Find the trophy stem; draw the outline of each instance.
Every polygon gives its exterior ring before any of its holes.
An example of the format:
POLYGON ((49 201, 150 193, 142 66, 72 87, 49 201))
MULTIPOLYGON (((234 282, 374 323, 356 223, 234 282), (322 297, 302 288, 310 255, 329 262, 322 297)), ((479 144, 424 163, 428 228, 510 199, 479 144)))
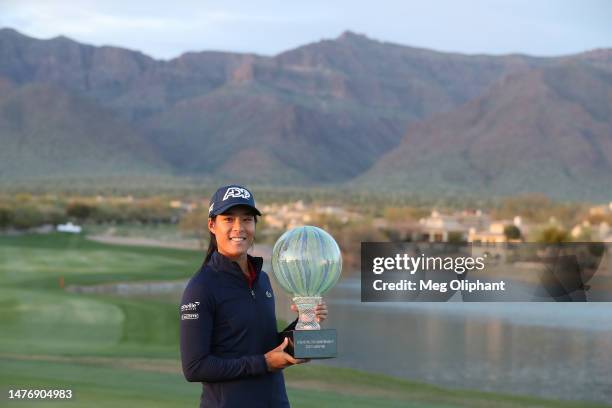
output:
POLYGON ((317 305, 321 302, 321 296, 305 297, 298 296, 292 299, 298 309, 298 321, 295 328, 297 330, 320 330, 320 326, 316 319, 316 314, 315 310, 317 305))

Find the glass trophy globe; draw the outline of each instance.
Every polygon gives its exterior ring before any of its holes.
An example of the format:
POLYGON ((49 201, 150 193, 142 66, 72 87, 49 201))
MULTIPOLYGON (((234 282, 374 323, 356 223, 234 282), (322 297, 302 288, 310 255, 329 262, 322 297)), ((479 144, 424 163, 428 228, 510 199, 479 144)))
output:
POLYGON ((340 250, 338 245, 332 236, 322 229, 312 226, 302 226, 287 231, 276 241, 272 253, 272 265, 273 273, 279 285, 287 292, 293 295, 293 302, 297 305, 299 315, 295 330, 320 330, 320 326, 316 319, 315 312, 316 305, 321 302, 321 296, 335 285, 340 277, 342 266, 342 259, 340 250))

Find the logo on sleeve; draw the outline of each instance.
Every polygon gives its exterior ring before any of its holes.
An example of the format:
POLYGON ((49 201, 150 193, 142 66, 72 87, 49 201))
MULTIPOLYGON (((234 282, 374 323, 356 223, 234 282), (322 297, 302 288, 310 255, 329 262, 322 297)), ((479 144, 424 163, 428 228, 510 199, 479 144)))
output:
POLYGON ((181 306, 180 310, 182 311, 180 312, 195 311, 196 311, 200 303, 201 302, 190 302, 190 303, 182 305, 181 306))
POLYGON ((266 297, 270 298, 272 297, 272 293, 271 292, 267 290, 266 293, 266 297))

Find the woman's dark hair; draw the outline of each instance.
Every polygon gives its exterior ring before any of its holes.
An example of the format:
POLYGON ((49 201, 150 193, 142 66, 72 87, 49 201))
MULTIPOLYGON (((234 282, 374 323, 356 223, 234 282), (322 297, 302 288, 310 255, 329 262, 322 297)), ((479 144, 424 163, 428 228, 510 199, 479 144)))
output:
MULTIPOLYGON (((202 265, 202 267, 206 264, 207 264, 213 254, 217 249, 216 235, 209 231, 209 244, 204 261, 202 265)), ((214 217, 209 217, 214 221, 216 218, 216 216, 212 216, 214 217)))
MULTIPOLYGON (((215 234, 213 234, 210 230, 209 233, 209 245, 207 249, 206 255, 204 260, 202 266, 203 267, 208 263, 212 255, 216 250, 217 252, 217 243, 215 234)), ((257 215, 253 213, 255 225, 257 222, 257 215)), ((212 216, 214 217, 209 217, 214 221, 216 218, 216 216, 212 216)))

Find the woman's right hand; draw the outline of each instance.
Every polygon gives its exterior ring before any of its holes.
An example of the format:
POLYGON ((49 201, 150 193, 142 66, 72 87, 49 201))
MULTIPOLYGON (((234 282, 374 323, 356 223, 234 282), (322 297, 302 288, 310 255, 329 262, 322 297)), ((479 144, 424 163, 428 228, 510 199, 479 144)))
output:
POLYGON ((267 366, 269 371, 275 371, 280 370, 292 365, 304 363, 309 361, 309 359, 297 359, 288 354, 284 350, 288 344, 288 339, 289 338, 285 337, 282 343, 278 346, 264 355, 267 366))

